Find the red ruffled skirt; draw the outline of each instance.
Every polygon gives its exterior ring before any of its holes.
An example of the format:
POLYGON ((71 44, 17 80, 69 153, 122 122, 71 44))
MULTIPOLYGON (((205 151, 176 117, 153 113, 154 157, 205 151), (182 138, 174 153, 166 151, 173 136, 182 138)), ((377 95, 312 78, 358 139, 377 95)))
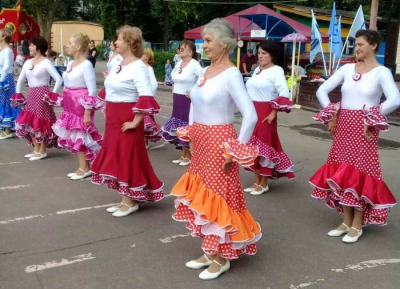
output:
POLYGON ((248 211, 246 205, 239 177, 239 164, 235 161, 230 172, 224 174, 223 167, 224 158, 221 144, 229 139, 237 139, 237 135, 233 125, 211 125, 193 124, 187 136, 191 141, 193 152, 191 163, 186 174, 184 174, 172 190, 172 194, 178 197, 175 201, 176 211, 173 216, 175 220, 186 223, 186 227, 190 230, 193 236, 204 238, 201 247, 206 254, 217 254, 228 259, 236 259, 243 253, 254 255, 257 250, 256 243, 261 237, 261 230, 259 225, 248 211))
POLYGON ((395 198, 383 180, 378 153, 378 138, 379 132, 373 129, 373 136, 370 141, 366 140, 363 133, 365 116, 363 110, 353 110, 341 109, 338 113, 337 127, 332 146, 326 163, 311 177, 310 182, 314 189, 311 196, 324 201, 329 208, 336 209, 339 214, 343 212, 342 206, 350 206, 364 212, 363 225, 365 226, 371 224, 386 225, 389 211, 396 203, 395 198))
POLYGON ((26 139, 29 143, 33 145, 33 139, 37 143, 45 143, 47 148, 57 146, 57 136, 53 131, 52 126, 56 121, 56 116, 53 107, 43 100, 45 96, 49 94, 49 90, 47 86, 41 87, 29 87, 27 95, 26 103, 23 110, 21 112, 16 121, 16 133, 18 137, 26 139))
POLYGON ((145 138, 147 141, 156 142, 162 139, 162 130, 161 126, 157 123, 153 115, 145 115, 144 118, 144 130, 145 138))
POLYGON ((143 122, 135 129, 131 129, 124 132, 121 130, 123 123, 132 121, 134 115, 132 109, 136 103, 118 103, 106 102, 106 127, 102 147, 91 168, 92 174, 92 182, 96 184, 103 184, 107 185, 109 189, 117 190, 120 195, 128 197, 139 202, 154 201, 160 201, 163 197, 163 184, 156 176, 150 162, 145 145, 144 136, 144 126, 143 122))
POLYGON ((283 150, 279 139, 277 127, 277 116, 270 125, 267 121, 262 122, 272 111, 271 102, 253 102, 257 112, 258 120, 252 135, 248 143, 257 147, 259 152, 259 156, 255 161, 254 165, 253 165, 244 169, 250 171, 258 170, 262 176, 267 176, 273 178, 286 177, 290 179, 296 178, 293 172, 293 163, 283 150))

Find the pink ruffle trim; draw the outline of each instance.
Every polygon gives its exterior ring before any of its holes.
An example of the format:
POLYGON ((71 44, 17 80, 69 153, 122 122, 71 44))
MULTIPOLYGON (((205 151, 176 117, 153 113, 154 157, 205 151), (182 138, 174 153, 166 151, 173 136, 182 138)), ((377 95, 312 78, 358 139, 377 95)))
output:
POLYGON ((44 101, 50 105, 53 106, 62 106, 62 102, 63 98, 58 94, 53 92, 49 92, 49 93, 44 95, 43 100, 44 101))
POLYGON ((336 103, 331 103, 325 108, 318 113, 313 116, 313 119, 319 122, 326 124, 328 124, 328 122, 330 122, 337 113, 340 108, 340 102, 336 103))
POLYGON ((145 114, 152 115, 158 114, 160 110, 160 106, 158 104, 155 100, 153 96, 140 96, 138 101, 133 109, 132 108, 133 113, 141 113, 145 114))
POLYGON ((365 117, 364 122, 367 126, 373 127, 377 130, 382 131, 388 131, 389 129, 389 125, 387 121, 388 121, 386 116, 385 116, 380 113, 381 105, 375 106, 369 108, 368 109, 366 105, 364 105, 363 109, 365 117))
POLYGON ((189 135, 190 130, 191 126, 186 126, 182 127, 178 127, 176 132, 176 136, 181 140, 186 142, 190 142, 191 140, 190 136, 189 135))
POLYGON ((26 99, 22 93, 17 93, 13 94, 10 100, 11 102, 11 106, 15 107, 22 106, 26 104, 26 99))
POLYGON ((280 96, 275 99, 271 101, 271 107, 273 110, 282 111, 288 113, 290 113, 292 108, 293 108, 293 104, 290 100, 289 98, 281 96, 280 96))
POLYGON ((103 107, 104 103, 96 98, 97 97, 89 96, 85 95, 79 99, 79 103, 87 110, 101 110, 103 107))
POLYGON ((245 167, 250 166, 254 164, 254 160, 258 157, 258 150, 256 146, 240 143, 238 139, 230 139, 227 141, 222 143, 220 146, 223 151, 223 156, 226 158, 231 159, 236 162, 245 167))

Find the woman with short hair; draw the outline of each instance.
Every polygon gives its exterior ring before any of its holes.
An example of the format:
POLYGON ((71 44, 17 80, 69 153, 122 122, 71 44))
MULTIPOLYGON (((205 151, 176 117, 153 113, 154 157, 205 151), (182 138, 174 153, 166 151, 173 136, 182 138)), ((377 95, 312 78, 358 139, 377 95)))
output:
POLYGON ((175 203, 176 211, 173 216, 175 220, 186 223, 186 227, 191 230, 192 235, 203 239, 201 247, 204 253, 200 258, 186 263, 187 267, 193 269, 208 268, 198 275, 201 280, 209 280, 214 279, 230 268, 230 260, 239 258, 240 254, 248 254, 253 255, 257 252, 256 243, 261 237, 261 230, 259 225, 253 218, 247 209, 239 176, 239 164, 246 166, 252 165, 257 155, 257 148, 246 144, 250 138, 257 121, 257 114, 251 99, 246 90, 240 72, 230 60, 229 55, 236 46, 236 42, 233 27, 225 19, 215 19, 204 27, 202 34, 204 42, 203 47, 205 53, 211 62, 210 66, 202 70, 201 77, 190 93, 192 104, 190 126, 178 128, 178 138, 188 141, 193 149, 192 161, 187 171, 174 187, 171 194, 177 197, 175 203), (235 104, 239 109, 243 118, 239 136, 236 133, 234 125, 235 104))
POLYGON ((52 126, 56 121, 56 116, 53 107, 44 100, 48 97, 55 99, 59 98, 57 91, 61 88, 62 82, 62 78, 46 55, 48 48, 48 44, 44 37, 33 37, 29 46, 30 55, 33 57, 25 62, 17 82, 16 94, 12 96, 12 103, 24 107, 16 122, 16 135, 25 139, 34 146, 34 151, 24 156, 32 161, 40 160, 47 157, 46 148, 57 147, 57 136, 53 131, 52 126), (26 78, 28 82, 28 91, 26 100, 22 93, 22 87, 26 78), (53 92, 49 92, 49 85, 50 77, 55 80, 53 92))
POLYGON ((261 195, 269 190, 268 179, 285 177, 292 179, 295 177, 293 171, 293 163, 283 150, 279 139, 277 125, 277 112, 280 111, 290 112, 293 104, 289 99, 289 93, 283 69, 275 63, 279 60, 280 52, 280 47, 274 40, 267 40, 262 42, 257 46, 259 65, 252 76, 246 83, 246 87, 256 109, 258 117, 258 121, 249 142, 250 145, 258 146, 259 156, 253 165, 244 169, 255 172, 255 181, 254 185, 244 190, 252 195, 261 195))
POLYGON ((363 233, 362 227, 372 224, 386 225, 389 211, 396 203, 395 198, 383 180, 378 153, 378 139, 380 131, 385 131, 389 128, 386 116, 400 106, 400 94, 389 69, 380 65, 376 59, 376 53, 379 47, 380 37, 378 31, 368 30, 359 30, 356 35, 355 51, 358 63, 346 64, 333 74, 317 91, 317 96, 323 108, 321 112, 314 116, 315 120, 325 123, 334 139, 327 161, 310 179, 310 184, 315 188, 312 192, 312 197, 324 201, 329 208, 335 209, 339 213, 343 213, 343 223, 335 229, 328 232, 329 236, 336 237, 345 235, 341 240, 346 243, 356 243, 363 233), (342 95, 341 102, 335 104, 330 102, 328 94, 341 84, 342 95), (383 93, 387 99, 380 103, 383 93))

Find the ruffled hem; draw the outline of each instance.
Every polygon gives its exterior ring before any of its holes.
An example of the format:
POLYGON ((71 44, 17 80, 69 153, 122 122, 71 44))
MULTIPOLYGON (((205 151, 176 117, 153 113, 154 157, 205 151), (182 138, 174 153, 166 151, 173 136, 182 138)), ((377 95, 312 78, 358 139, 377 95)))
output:
POLYGON ((26 99, 22 93, 17 93, 13 94, 10 101, 11 101, 11 106, 15 107, 22 106, 26 104, 26 99))
POLYGON ((153 96, 140 96, 138 100, 138 101, 133 109, 132 108, 133 113, 141 113, 149 115, 153 115, 158 114, 160 110, 160 106, 158 104, 155 100, 153 96))
POLYGON ((331 103, 325 108, 318 113, 313 116, 313 119, 319 122, 326 124, 328 124, 333 118, 337 113, 340 108, 340 102, 336 103, 331 103))
POLYGON ((147 114, 144 118, 144 133, 145 139, 149 141, 156 142, 162 139, 162 135, 161 137, 162 131, 161 126, 149 116, 147 114))
POLYGON ((85 95, 79 99, 79 103, 87 110, 100 110, 103 108, 104 102, 101 101, 96 98, 97 97, 85 95))
MULTIPOLYGON (((249 145, 256 146, 258 149, 260 160, 259 159, 260 166, 272 169, 278 173, 283 174, 293 172, 293 164, 289 157, 287 156, 285 152, 281 151, 282 152, 278 152, 272 147, 267 145, 260 140, 254 136, 252 136, 248 143, 249 145)), ((293 178, 295 175, 288 175, 289 178, 293 178)), ((249 167, 249 169, 253 170, 255 168, 249 167)))
POLYGON ((57 135, 55 135, 52 129, 52 125, 53 123, 49 120, 44 120, 39 118, 31 112, 23 111, 18 118, 15 125, 16 133, 18 137, 23 138, 29 141, 33 146, 33 138, 38 143, 45 143, 47 148, 56 147, 57 145, 57 135))
POLYGON ((254 255, 257 250, 255 243, 260 239, 262 235, 260 227, 247 210, 237 212, 231 209, 223 198, 217 195, 211 189, 207 188, 202 184, 200 176, 186 173, 181 178, 170 193, 179 198, 175 200, 175 205, 176 211, 173 216, 176 221, 185 222, 192 235, 203 238, 202 248, 206 254, 217 254, 227 259, 236 259, 242 254, 254 255))
POLYGON ((252 145, 240 143, 238 139, 229 139, 221 144, 220 147, 223 151, 223 156, 228 159, 232 159, 233 161, 238 163, 243 166, 246 167, 250 166, 254 164, 254 160, 258 157, 258 148, 252 145))
POLYGON ((62 106, 62 102, 63 98, 58 94, 53 92, 49 92, 48 94, 46 93, 43 98, 43 101, 52 106, 62 106))
POLYGON ((368 108, 365 104, 363 108, 363 109, 365 117, 364 122, 367 126, 374 127, 374 129, 381 131, 387 131, 389 130, 389 126, 388 121, 386 116, 385 116, 380 113, 381 105, 370 107, 368 108))
POLYGON ((7 79, 3 81, 0 81, 0 90, 6 91, 10 89, 10 83, 7 79))
POLYGON ((290 100, 289 98, 281 96, 280 96, 275 99, 271 101, 271 108, 274 110, 282 111, 288 113, 290 113, 292 108, 293 108, 293 104, 290 100))
MULTIPOLYGON (((64 122, 62 121, 72 117, 61 117, 53 126, 54 133, 58 136, 58 145, 63 148, 72 153, 84 152, 85 159, 91 162, 95 159, 101 148, 102 140, 102 136, 94 126, 95 125, 91 125, 82 129, 77 128, 77 126, 71 126, 71 122, 66 121, 64 122)), ((62 114, 66 114, 65 112, 62 114)))
POLYGON ((185 138, 179 138, 177 134, 179 129, 186 127, 189 127, 187 122, 177 118, 173 117, 172 116, 162 128, 163 133, 162 136, 164 140, 170 143, 179 147, 189 147, 189 146, 188 142, 191 140, 185 140, 185 138))
POLYGON ((186 142, 190 142, 191 140, 189 135, 190 127, 191 126, 185 126, 183 127, 178 127, 176 134, 177 137, 181 140, 186 142))
POLYGON ((336 208, 339 214, 342 212, 342 205, 354 207, 364 212, 363 225, 376 224, 383 225, 387 225, 387 219, 390 208, 396 205, 396 201, 390 190, 386 185, 383 180, 370 176, 358 170, 348 163, 338 164, 328 163, 323 166, 314 174, 310 180, 310 184, 314 187, 312 194, 313 197, 324 201, 329 208, 336 208))
POLYGON ((105 185, 111 190, 116 190, 121 196, 125 196, 136 201, 140 203, 149 202, 155 202, 159 201, 164 198, 163 190, 163 186, 155 190, 150 190, 144 189, 147 184, 145 184, 139 187, 134 188, 130 188, 127 183, 119 182, 117 178, 112 176, 100 175, 96 173, 93 173, 91 180, 92 183, 99 185, 105 185))

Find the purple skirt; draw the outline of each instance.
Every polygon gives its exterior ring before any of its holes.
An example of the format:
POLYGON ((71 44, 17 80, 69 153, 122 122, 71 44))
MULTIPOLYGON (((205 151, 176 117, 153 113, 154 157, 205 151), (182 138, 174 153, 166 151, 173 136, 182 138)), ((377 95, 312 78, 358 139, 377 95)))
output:
POLYGON ((179 94, 173 93, 173 109, 171 118, 168 120, 162 128, 163 134, 163 138, 168 142, 175 145, 179 148, 184 147, 189 148, 188 142, 182 141, 176 136, 176 132, 178 127, 187 126, 189 123, 189 115, 191 102, 190 98, 186 97, 186 95, 179 94))

